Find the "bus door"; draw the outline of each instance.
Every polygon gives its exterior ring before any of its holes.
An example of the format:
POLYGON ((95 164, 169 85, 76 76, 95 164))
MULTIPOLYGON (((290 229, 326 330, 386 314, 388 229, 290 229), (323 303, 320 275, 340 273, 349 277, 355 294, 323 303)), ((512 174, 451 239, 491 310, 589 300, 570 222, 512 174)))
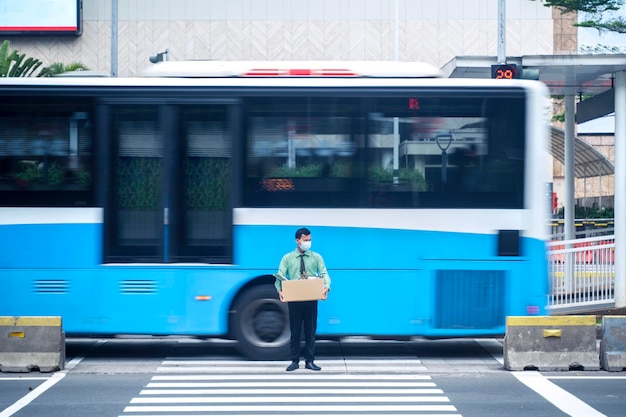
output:
POLYGON ((177 262, 232 263, 232 173, 234 168, 232 147, 235 107, 228 103, 158 103, 125 101, 113 103, 103 103, 99 106, 100 144, 101 162, 105 168, 102 180, 104 205, 104 263, 170 263, 177 262))

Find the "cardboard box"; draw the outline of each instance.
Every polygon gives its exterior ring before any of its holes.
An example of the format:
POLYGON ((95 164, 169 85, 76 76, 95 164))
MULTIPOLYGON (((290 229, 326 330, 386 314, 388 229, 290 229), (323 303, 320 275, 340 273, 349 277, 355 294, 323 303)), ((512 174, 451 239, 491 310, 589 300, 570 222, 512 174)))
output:
POLYGON ((298 301, 306 301, 319 300, 323 298, 324 284, 324 280, 320 278, 315 278, 313 279, 289 280, 282 281, 282 285, 283 301, 287 302, 298 301))

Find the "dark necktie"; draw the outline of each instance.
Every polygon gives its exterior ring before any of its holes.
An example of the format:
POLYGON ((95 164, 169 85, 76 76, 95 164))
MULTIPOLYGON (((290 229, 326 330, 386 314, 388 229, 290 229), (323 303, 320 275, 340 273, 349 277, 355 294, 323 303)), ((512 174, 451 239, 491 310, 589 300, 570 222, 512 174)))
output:
POLYGON ((304 254, 301 254, 300 257, 300 274, 301 276, 306 272, 304 262, 304 254))

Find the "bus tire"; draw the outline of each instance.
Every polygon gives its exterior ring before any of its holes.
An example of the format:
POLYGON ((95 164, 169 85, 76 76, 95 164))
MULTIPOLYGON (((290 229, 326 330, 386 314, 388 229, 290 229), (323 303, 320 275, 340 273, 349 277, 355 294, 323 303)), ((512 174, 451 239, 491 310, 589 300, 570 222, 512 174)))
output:
POLYGON ((287 304, 280 301, 274 285, 260 285, 249 289, 240 295, 234 303, 233 315, 231 315, 233 336, 237 342, 237 348, 241 354, 252 360, 282 360, 288 357, 290 336, 287 304))

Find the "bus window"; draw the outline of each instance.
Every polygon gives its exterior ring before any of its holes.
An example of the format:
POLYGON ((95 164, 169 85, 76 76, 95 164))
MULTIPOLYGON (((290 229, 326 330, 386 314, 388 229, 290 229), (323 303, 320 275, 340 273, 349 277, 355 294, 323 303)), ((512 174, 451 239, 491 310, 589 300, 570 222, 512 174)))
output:
POLYGON ((172 261, 231 262, 231 212, 230 208, 232 151, 231 128, 228 122, 228 114, 229 108, 223 105, 195 105, 193 106, 179 106, 179 127, 178 144, 182 147, 178 161, 179 167, 174 170, 174 182, 173 193, 176 193, 170 204, 173 216, 170 222, 170 256, 172 261))
POLYGON ((107 240, 105 256, 105 262, 126 262, 130 259, 136 261, 162 261, 163 196, 162 191, 162 179, 164 148, 162 135, 158 120, 158 113, 155 106, 143 106, 121 105, 113 109, 111 121, 113 135, 109 141, 113 151, 110 163, 110 168, 112 185, 109 189, 109 204, 105 213, 107 240))
POLYGON ((376 99, 373 108, 368 114, 368 194, 370 207, 409 208, 521 208, 523 193, 524 120, 523 111, 523 99, 471 97, 421 97, 417 94, 408 97, 376 99), (499 111, 500 108, 516 108, 516 111, 499 111))
POLYGON ((362 145, 362 136, 359 132, 358 101, 340 98, 277 98, 250 99, 247 111, 247 164, 245 203, 250 206, 273 207, 353 207, 359 204, 359 176, 358 152, 362 145))
POLYGON ((4 104, 0 105, 0 204, 4 205, 37 207, 84 206, 93 206, 92 138, 90 107, 87 103, 75 98, 58 100, 48 98, 32 99, 27 100, 17 97, 5 97, 4 104))

